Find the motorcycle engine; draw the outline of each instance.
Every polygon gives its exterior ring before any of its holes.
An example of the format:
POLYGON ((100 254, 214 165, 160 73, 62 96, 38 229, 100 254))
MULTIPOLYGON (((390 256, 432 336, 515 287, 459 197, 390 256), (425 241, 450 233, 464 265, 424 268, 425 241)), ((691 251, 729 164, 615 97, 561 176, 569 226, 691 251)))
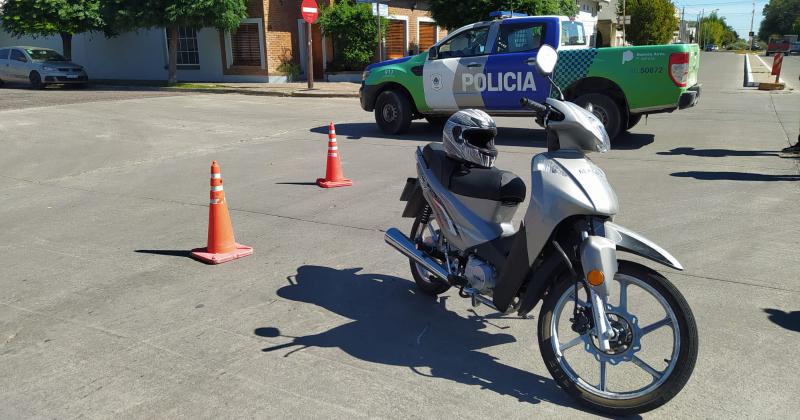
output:
POLYGON ((468 259, 465 268, 465 276, 472 287, 482 293, 486 293, 492 291, 495 286, 495 271, 492 265, 472 255, 468 259))

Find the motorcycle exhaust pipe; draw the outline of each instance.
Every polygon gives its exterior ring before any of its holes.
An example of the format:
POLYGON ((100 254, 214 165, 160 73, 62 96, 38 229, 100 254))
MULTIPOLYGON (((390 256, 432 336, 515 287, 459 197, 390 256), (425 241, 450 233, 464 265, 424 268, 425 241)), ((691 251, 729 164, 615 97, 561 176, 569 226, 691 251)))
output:
POLYGON ((410 239, 408 238, 396 228, 389 228, 385 234, 385 242, 407 257, 421 265, 432 274, 445 281, 448 281, 448 270, 440 264, 418 250, 410 239))

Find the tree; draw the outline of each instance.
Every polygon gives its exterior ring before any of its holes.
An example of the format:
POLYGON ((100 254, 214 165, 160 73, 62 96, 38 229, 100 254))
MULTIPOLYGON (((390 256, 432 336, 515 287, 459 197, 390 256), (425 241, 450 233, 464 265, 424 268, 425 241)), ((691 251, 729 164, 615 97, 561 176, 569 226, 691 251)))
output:
MULTIPOLYGON (((318 21, 321 26, 322 33, 333 40, 334 52, 334 68, 349 70, 359 70, 371 62, 377 48, 377 19, 373 16, 371 5, 364 3, 354 3, 349 0, 343 0, 322 8, 318 21)), ((388 25, 388 19, 381 18, 382 37, 388 25)))
POLYGON ((773 34, 782 35, 796 33, 800 34, 800 0, 771 0, 768 4, 763 7, 763 14, 764 18, 761 23, 758 35, 761 40, 768 40, 773 34), (794 26, 797 21, 797 27, 794 26))
POLYGON ((62 54, 70 61, 72 57, 72 36, 78 33, 103 29, 104 22, 102 18, 100 0, 7 0, 0 8, 0 13, 3 26, 5 30, 15 37, 28 36, 34 37, 60 35, 62 42, 62 54))
MULTIPOLYGON (((671 0, 627 0, 624 13, 631 16, 631 24, 626 26, 626 40, 635 45, 647 45, 664 44, 670 42, 678 25, 678 21, 675 15, 675 7, 671 0)), ((618 2, 618 15, 623 16, 623 2, 618 2)))
POLYGON ((524 13, 530 15, 558 15, 575 16, 578 11, 577 2, 573 0, 429 0, 431 15, 438 24, 452 30, 468 24, 489 19, 489 13, 500 10, 524 13))
POLYGON ((169 70, 168 83, 173 84, 177 82, 177 53, 179 33, 179 27, 187 27, 196 28, 213 27, 221 31, 235 31, 240 25, 241 21, 247 17, 246 10, 246 0, 104 0, 107 4, 106 14, 110 29, 114 32, 133 30, 141 28, 166 27, 169 37, 169 70))

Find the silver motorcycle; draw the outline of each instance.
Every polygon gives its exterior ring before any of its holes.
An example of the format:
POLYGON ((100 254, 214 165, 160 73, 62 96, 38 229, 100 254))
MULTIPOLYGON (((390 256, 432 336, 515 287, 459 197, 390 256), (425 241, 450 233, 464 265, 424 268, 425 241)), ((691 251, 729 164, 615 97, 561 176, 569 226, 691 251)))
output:
POLYGON ((525 317, 542 301, 538 325, 539 348, 545 364, 557 384, 574 398, 593 409, 615 415, 642 413, 664 405, 684 387, 693 371, 698 351, 698 335, 693 313, 677 288, 658 272, 639 263, 617 259, 621 251, 682 271, 683 267, 672 255, 646 238, 613 222, 618 206, 617 198, 603 171, 586 156, 587 152, 608 152, 610 141, 602 123, 590 110, 566 101, 552 78, 558 55, 554 49, 544 45, 536 56, 536 67, 550 82, 561 99, 549 98, 542 104, 523 99, 521 105, 534 111, 547 131, 548 151, 532 157, 529 206, 518 229, 511 222, 525 194, 524 183, 516 175, 493 168, 523 187, 509 192, 481 182, 470 186, 468 176, 455 188, 448 182, 460 165, 445 154, 440 144, 433 143, 416 151, 417 178, 409 178, 400 200, 407 201, 403 217, 415 218, 409 238, 393 227, 384 234, 387 243, 410 259, 411 272, 420 290, 431 295, 442 294, 451 287, 458 288, 460 296, 471 299, 473 306, 485 305, 501 313, 525 317))

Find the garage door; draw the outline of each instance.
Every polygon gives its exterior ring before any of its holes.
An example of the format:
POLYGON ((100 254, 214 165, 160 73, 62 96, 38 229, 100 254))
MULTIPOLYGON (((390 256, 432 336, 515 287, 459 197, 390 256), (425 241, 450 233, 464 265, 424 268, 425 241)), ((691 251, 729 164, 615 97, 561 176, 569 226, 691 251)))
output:
POLYGON ((389 23, 386 34, 386 55, 388 59, 394 59, 404 57, 406 54, 405 26, 406 22, 402 20, 390 20, 389 23))
POLYGON ((436 43, 437 33, 437 28, 435 23, 429 22, 419 22, 419 52, 425 52, 436 43))

